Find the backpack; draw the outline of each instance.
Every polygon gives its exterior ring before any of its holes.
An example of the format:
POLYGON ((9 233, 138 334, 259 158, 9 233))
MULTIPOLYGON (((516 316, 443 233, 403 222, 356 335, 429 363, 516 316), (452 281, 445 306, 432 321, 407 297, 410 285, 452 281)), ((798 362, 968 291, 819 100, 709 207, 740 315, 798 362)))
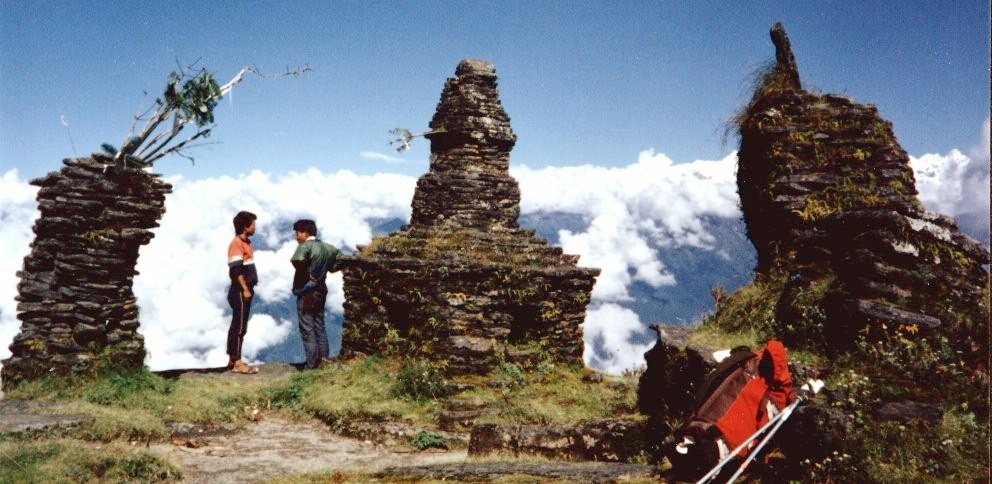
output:
MULTIPOLYGON (((743 443, 789 403, 792 386, 785 346, 777 340, 768 340, 762 350, 755 352, 746 347, 737 347, 712 370, 698 390, 695 409, 674 434, 674 441, 666 445, 665 452, 673 466, 673 470, 680 479, 695 480, 704 475, 732 450, 743 443)), ((746 446, 738 453, 738 457, 745 457, 751 446, 746 446)))

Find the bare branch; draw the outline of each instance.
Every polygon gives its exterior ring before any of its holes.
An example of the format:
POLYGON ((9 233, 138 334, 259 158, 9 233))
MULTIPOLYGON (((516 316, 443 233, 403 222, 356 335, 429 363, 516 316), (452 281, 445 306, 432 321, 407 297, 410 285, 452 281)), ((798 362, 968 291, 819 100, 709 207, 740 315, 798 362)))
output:
POLYGON ((420 137, 426 137, 427 135, 444 132, 444 130, 429 130, 419 133, 414 134, 410 130, 403 128, 394 128, 388 132, 399 137, 387 143, 391 146, 396 145, 395 150, 398 152, 403 152, 411 147, 413 139, 420 137))
POLYGON ((205 130, 201 130, 194 134, 194 135, 166 150, 156 154, 155 152, 149 153, 148 158, 145 159, 149 164, 171 153, 179 152, 191 142, 197 139, 209 137, 211 129, 207 129, 205 130))
POLYGON ((243 67, 234 78, 220 88, 220 94, 221 96, 225 95, 236 85, 241 82, 248 73, 251 73, 264 78, 276 78, 290 76, 298 76, 312 70, 308 64, 296 69, 290 70, 287 67, 287 71, 281 74, 273 75, 264 74, 254 67, 248 66, 243 67))
POLYGON ((156 99, 156 107, 154 111, 150 108, 140 115, 135 116, 131 129, 114 158, 117 165, 122 168, 132 159, 143 159, 149 164, 171 153, 178 153, 192 161, 191 157, 180 154, 181 149, 192 147, 191 141, 209 136, 210 128, 198 130, 193 136, 173 146, 169 146, 188 123, 194 122, 200 127, 213 124, 213 109, 219 99, 228 93, 250 73, 265 78, 273 78, 289 76, 298 76, 312 69, 308 65, 276 75, 267 75, 260 72, 257 68, 250 66, 243 67, 232 79, 222 86, 218 86, 209 73, 204 68, 195 76, 190 74, 200 59, 184 67, 177 61, 179 73, 172 72, 164 95, 166 99, 156 99), (137 137, 133 135, 138 123, 147 113, 151 113, 137 137), (173 118, 171 126, 163 131, 158 131, 161 126, 171 115, 173 118), (179 84, 182 81, 187 81, 180 88, 179 84))

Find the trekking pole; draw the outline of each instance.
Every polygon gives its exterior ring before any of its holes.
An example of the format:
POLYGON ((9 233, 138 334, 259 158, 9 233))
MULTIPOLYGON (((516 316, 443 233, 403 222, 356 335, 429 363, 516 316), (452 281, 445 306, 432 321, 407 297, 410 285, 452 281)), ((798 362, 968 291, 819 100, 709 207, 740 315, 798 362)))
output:
MULTIPOLYGON (((786 411, 790 414, 800 402, 804 398, 799 398, 780 412, 771 418, 760 428, 735 448, 710 471, 696 482, 696 484, 701 484, 715 477, 726 464, 736 457, 737 453, 753 442, 760 435, 783 419, 783 417, 787 418, 786 411)), ((801 388, 809 390, 814 394, 818 392, 824 386, 822 380, 811 380, 801 388)), ((777 431, 777 427, 772 432, 777 431)))
MULTIPOLYGON (((799 395, 795 402, 788 406, 777 416, 781 416, 775 425, 758 445, 757 447, 750 452, 748 456, 733 475, 728 479, 727 483, 731 484, 739 477, 765 446, 798 406, 800 404, 805 402, 810 396, 806 395, 799 395)), ((817 393, 823 386, 822 380, 811 380, 802 388, 810 391, 811 395, 817 393)))
MULTIPOLYGON (((784 410, 774 416, 760 428, 735 448, 711 470, 697 481, 696 484, 701 484, 706 482, 715 477, 725 465, 735 458, 737 454, 756 439, 760 435, 779 421, 785 413, 785 408, 784 410)), ((790 407, 796 405, 798 401, 790 405, 790 407)))

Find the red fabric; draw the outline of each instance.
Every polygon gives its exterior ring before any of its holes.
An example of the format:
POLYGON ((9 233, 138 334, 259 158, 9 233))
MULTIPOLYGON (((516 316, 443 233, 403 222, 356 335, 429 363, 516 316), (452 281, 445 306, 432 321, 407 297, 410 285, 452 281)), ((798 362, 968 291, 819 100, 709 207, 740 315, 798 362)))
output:
POLYGON ((792 392, 792 385, 791 374, 788 367, 787 351, 783 344, 777 340, 770 340, 766 342, 766 346, 764 351, 770 354, 773 364, 773 373, 769 383, 771 390, 769 397, 779 410, 783 409, 789 402, 790 396, 792 392))
MULTIPOLYGON (((766 396, 779 411, 786 406, 792 389, 791 375, 788 368, 786 349, 778 340, 769 340, 764 350, 757 353, 759 361, 766 357, 771 358, 771 375, 754 375, 745 385, 725 414, 715 423, 730 448, 735 448, 747 439, 770 419, 764 404, 766 396)), ((747 447, 738 454, 742 456, 747 454, 747 447)))

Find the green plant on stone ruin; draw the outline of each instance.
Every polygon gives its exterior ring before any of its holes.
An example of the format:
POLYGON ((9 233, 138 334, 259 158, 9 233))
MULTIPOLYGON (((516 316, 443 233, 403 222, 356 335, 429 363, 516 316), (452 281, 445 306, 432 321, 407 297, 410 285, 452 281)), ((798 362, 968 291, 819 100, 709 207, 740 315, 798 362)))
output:
POLYGON ((390 388, 390 395, 394 397, 400 397, 412 399, 418 401, 435 400, 447 396, 449 392, 444 376, 443 366, 421 359, 411 359, 405 361, 396 378, 395 382, 390 388))
POLYGON ((776 320, 774 334, 792 348, 801 348, 807 350, 827 350, 827 318, 825 302, 827 295, 836 278, 832 272, 816 276, 808 276, 796 283, 792 290, 782 292, 777 308, 788 309, 788 316, 780 316, 787 321, 776 320))
POLYGON ((827 405, 846 414, 850 424, 843 451, 815 461, 807 460, 801 463, 800 470, 802 479, 829 482, 963 482, 987 476, 987 448, 989 435, 987 426, 980 424, 966 404, 949 404, 944 407, 944 417, 936 425, 922 421, 886 422, 875 420, 874 408, 886 400, 905 397, 898 393, 906 386, 893 384, 884 377, 868 375, 851 368, 850 364, 873 371, 874 365, 863 365, 852 359, 840 364, 842 370, 827 378, 827 387, 831 390, 827 405))
MULTIPOLYGON (((851 356, 859 361, 872 361, 871 365, 863 370, 875 379, 892 384, 877 386, 880 392, 893 387, 899 394, 895 396, 934 403, 951 405, 964 402, 970 409, 981 410, 986 418, 988 413, 987 396, 988 379, 979 372, 974 372, 965 361, 965 348, 959 346, 962 342, 952 340, 941 334, 922 336, 921 329, 913 324, 901 324, 894 326, 883 324, 876 327, 866 327, 857 335, 855 349, 851 356), (939 385, 920 385, 919 382, 939 382, 939 385)), ((882 394, 883 398, 890 396, 882 394)))
POLYGON ((546 322, 558 320, 563 314, 562 309, 556 306, 552 305, 549 307, 543 307, 540 311, 539 317, 541 321, 545 321, 546 322))
POLYGON ((401 336, 399 330, 395 327, 386 323, 382 323, 385 327, 381 341, 381 346, 384 350, 386 354, 400 354, 402 350, 405 348, 407 340, 401 336))
POLYGON ((526 382, 526 373, 522 367, 518 364, 507 360, 505 356, 498 353, 495 357, 495 364, 491 374, 493 378, 504 383, 510 388, 514 387, 523 386, 526 382))
POLYGON ((742 287, 726 298, 724 303, 703 325, 711 324, 725 331, 733 333, 753 332, 761 339, 774 335, 776 330, 775 323, 775 309, 787 279, 788 274, 780 270, 774 270, 767 274, 759 274, 752 283, 742 287))
POLYGON ((770 61, 753 71, 749 77, 747 90, 753 94, 748 103, 729 119, 726 124, 723 137, 724 143, 733 136, 754 127, 761 128, 757 126, 757 104, 760 99, 774 92, 786 90, 791 88, 791 78, 789 72, 774 61, 770 61))
POLYGON ((794 143, 801 144, 806 144, 811 141, 812 137, 811 133, 807 131, 793 131, 789 133, 790 141, 794 143))
POLYGON ((802 210, 794 210, 791 212, 804 222, 814 222, 828 217, 836 213, 837 208, 833 206, 827 201, 810 196, 806 199, 802 210))
POLYGON ((874 123, 874 132, 876 136, 883 138, 889 138, 891 133, 890 124, 880 119, 876 119, 874 123))

